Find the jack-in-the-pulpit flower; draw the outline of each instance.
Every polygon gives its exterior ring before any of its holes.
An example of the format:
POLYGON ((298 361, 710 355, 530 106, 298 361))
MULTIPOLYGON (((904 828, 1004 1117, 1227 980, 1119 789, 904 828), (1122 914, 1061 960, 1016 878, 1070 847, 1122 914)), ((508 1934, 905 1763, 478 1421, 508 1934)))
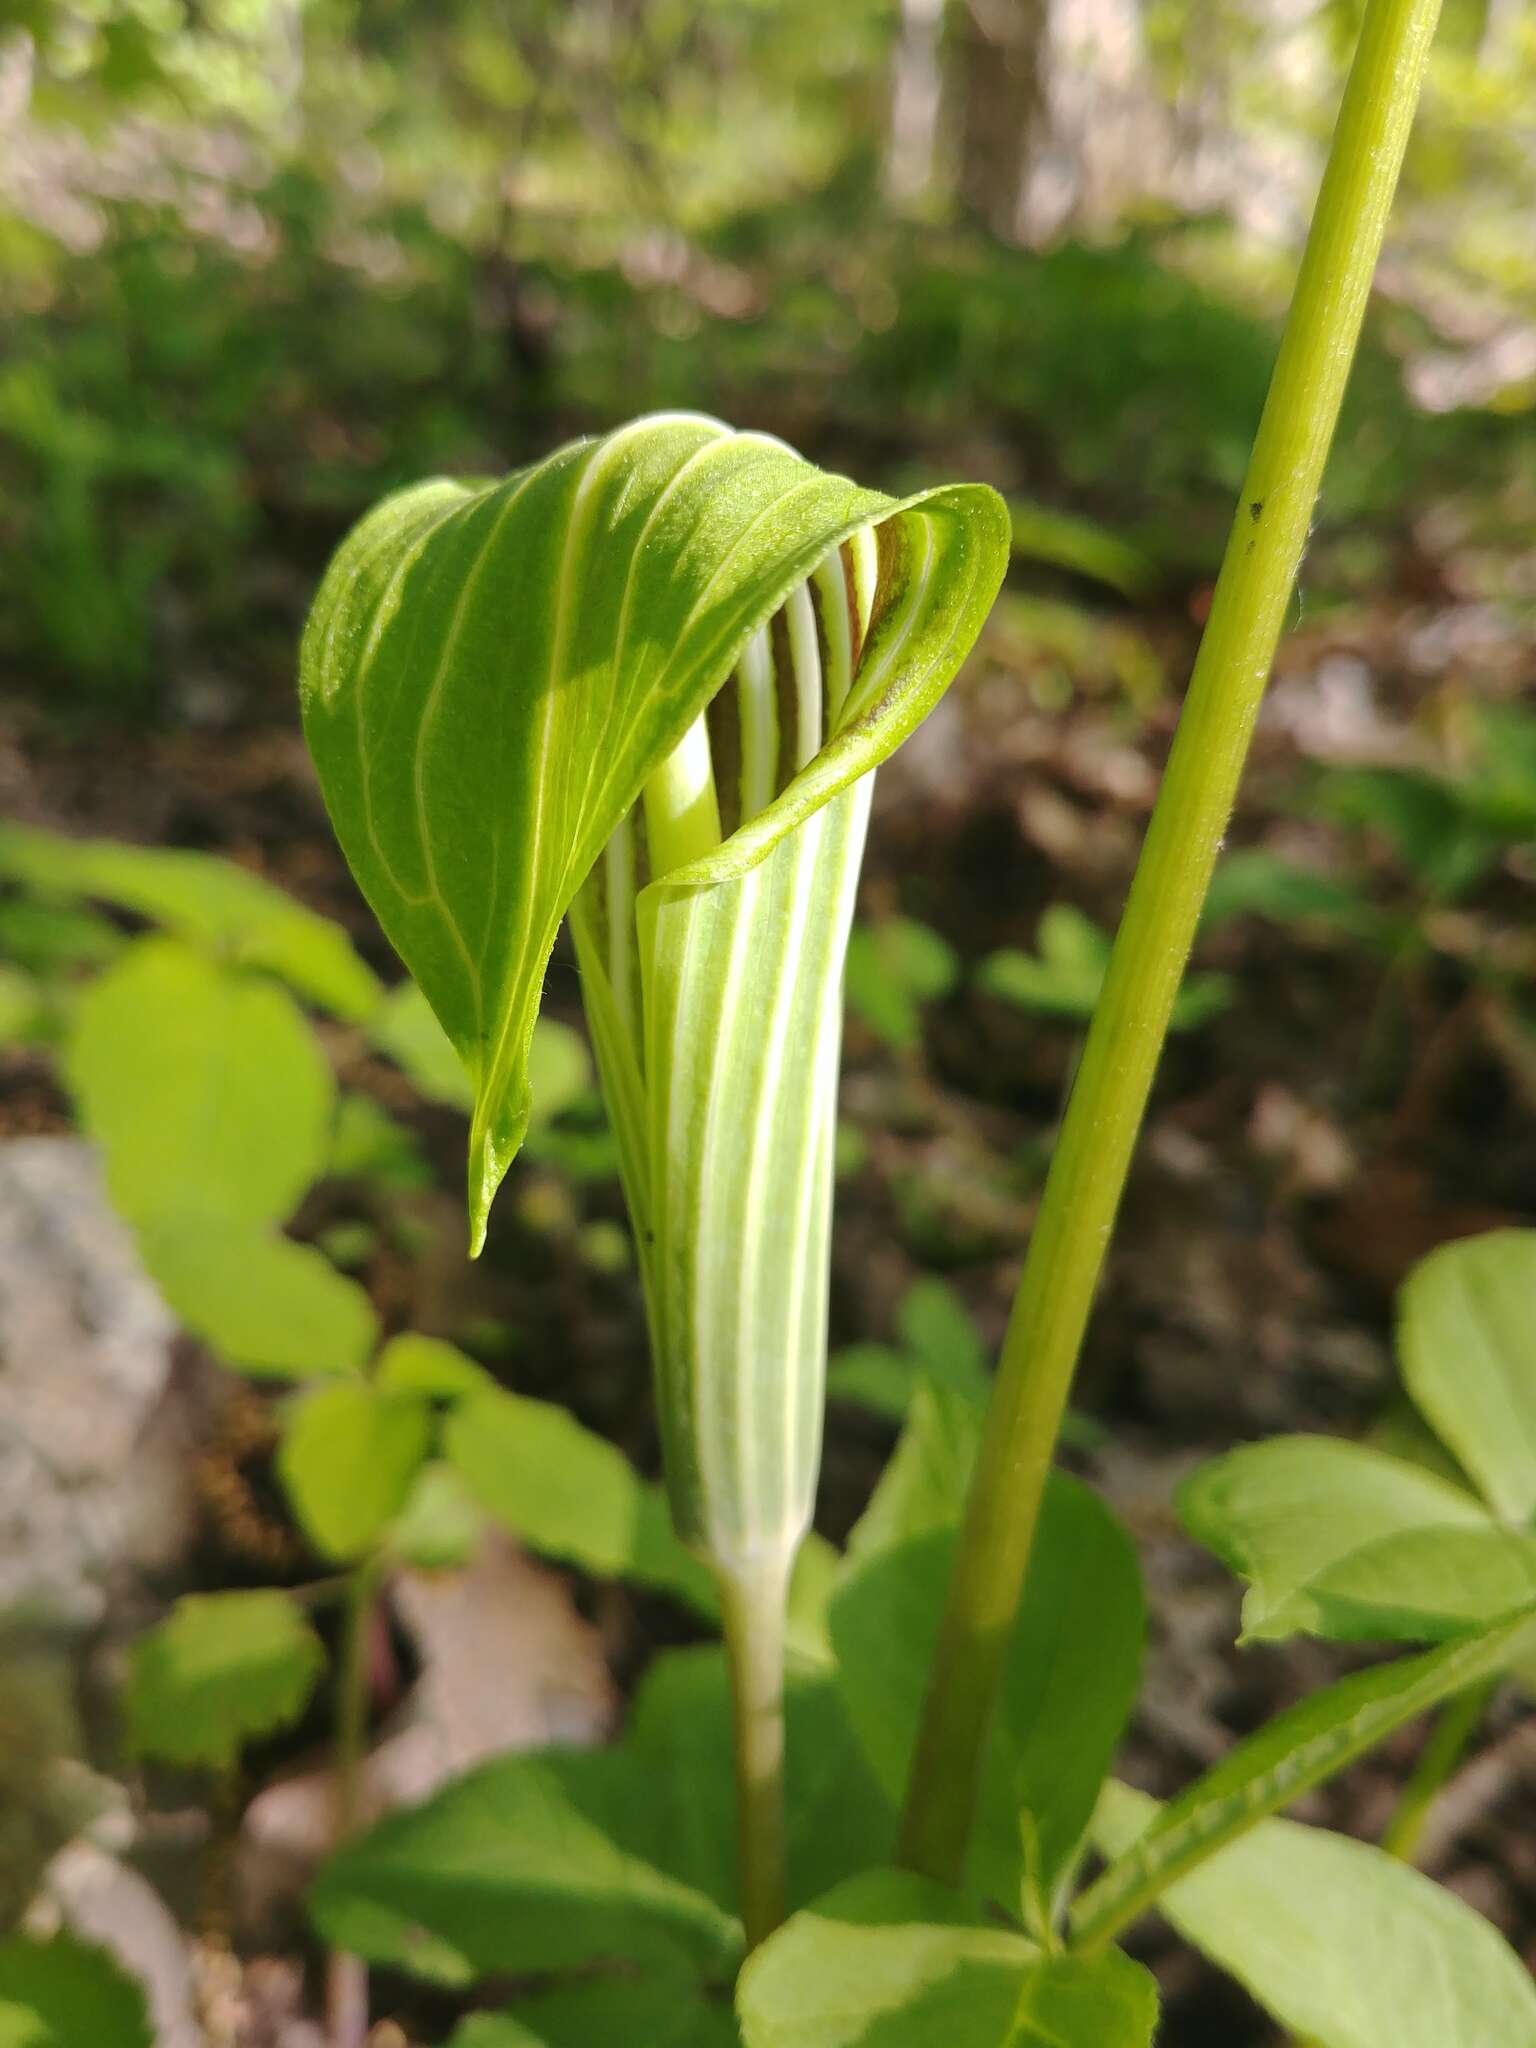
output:
MULTIPOLYGON (((717 1571, 728 1624, 781 1609, 788 1571, 808 1525, 819 1463, 842 969, 870 798, 872 773, 936 702, 973 642, 1007 567, 1010 531, 1003 502, 983 486, 953 486, 897 501, 817 470, 779 441, 682 413, 642 419, 490 485, 433 481, 386 500, 346 541, 327 575, 306 631, 301 678, 305 727, 338 837, 369 902, 463 1058, 476 1092, 469 1161, 471 1236, 478 1251, 492 1198, 527 1128, 527 1053, 557 928, 570 912, 604 1092, 616 1127, 649 1316, 670 1499, 679 1532, 717 1571)), ((768 1719, 775 1710, 772 1645, 756 1661, 768 1719)), ((748 1928, 772 1907, 747 1899, 748 1928)))

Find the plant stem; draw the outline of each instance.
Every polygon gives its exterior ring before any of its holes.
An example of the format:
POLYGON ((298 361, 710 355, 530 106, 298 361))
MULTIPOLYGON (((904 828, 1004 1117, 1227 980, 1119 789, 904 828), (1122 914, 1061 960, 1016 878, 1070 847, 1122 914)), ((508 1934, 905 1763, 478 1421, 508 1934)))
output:
MULTIPOLYGON (((356 1830, 361 1814, 361 1776, 367 1729, 369 1656, 380 1567, 378 1559, 368 1558, 353 1570, 348 1587, 337 1674, 334 1839, 338 1846, 356 1830)), ((369 2028, 367 1966, 359 1957, 333 1950, 327 1961, 326 1990, 327 2033, 331 2048, 363 2048, 369 2028)))
POLYGON ((785 1914, 786 1852, 784 1801, 784 1672, 788 1570, 778 1559, 760 1567, 739 1571, 716 1566, 731 1684, 741 1911, 749 1951, 780 1926, 785 1914))
POLYGON ((1496 1679, 1473 1687, 1449 1702, 1437 1717, 1383 1837, 1381 1846, 1402 1861, 1414 1862, 1425 1823, 1440 1791, 1461 1759, 1484 1714, 1499 1683, 1496 1679))
POLYGON ((1134 1145, 1295 582, 1353 356, 1435 25, 1439 0, 1369 0, 1271 384, 1181 719, 1061 1130, 1002 1351, 989 1419, 968 1502, 909 1784, 899 1855, 905 1866, 947 1882, 957 1881, 972 1820, 981 1755, 1063 1413, 1134 1145))

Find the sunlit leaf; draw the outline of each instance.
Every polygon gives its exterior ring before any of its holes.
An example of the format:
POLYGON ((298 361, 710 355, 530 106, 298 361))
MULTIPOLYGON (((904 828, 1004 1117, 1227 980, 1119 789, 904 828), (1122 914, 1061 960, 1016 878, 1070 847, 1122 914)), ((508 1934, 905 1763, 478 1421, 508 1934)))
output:
POLYGON ((493 1388, 459 1402, 445 1428, 443 1448, 484 1510, 534 1549, 602 1576, 625 1577, 672 1593, 712 1614, 717 1601, 710 1573, 676 1540, 660 1488, 643 1481, 618 1449, 557 1406, 493 1388))
POLYGON ((343 1381, 304 1393, 287 1415, 277 1457, 278 1472, 301 1527, 323 1555, 346 1563, 362 1557, 405 1504, 412 1483, 427 1455, 431 1439, 430 1415, 425 1403, 412 1395, 384 1393, 361 1381, 343 1381))
POLYGON ((366 1017, 379 997, 378 983, 339 925, 303 907, 283 891, 230 862, 207 854, 132 845, 105 839, 77 840, 35 829, 7 826, 0 830, 0 872, 44 893, 111 903, 153 921, 229 964, 259 968, 279 977, 312 1002, 352 1022, 366 1017))
POLYGON ((166 1301, 186 1328, 205 1341, 221 1361, 257 1376, 308 1378, 357 1373, 369 1358, 378 1335, 378 1321, 367 1293, 311 1247, 248 1225, 185 1215, 145 1225, 139 1233, 140 1254, 166 1301))
POLYGON ((117 1207, 136 1224, 187 1214, 199 1219, 254 1224, 284 1219, 326 1163, 335 1090, 330 1068, 306 1020, 286 992, 248 973, 224 968, 176 939, 149 938, 128 949, 81 997, 66 1067, 87 1131, 103 1148, 109 1187, 117 1207))

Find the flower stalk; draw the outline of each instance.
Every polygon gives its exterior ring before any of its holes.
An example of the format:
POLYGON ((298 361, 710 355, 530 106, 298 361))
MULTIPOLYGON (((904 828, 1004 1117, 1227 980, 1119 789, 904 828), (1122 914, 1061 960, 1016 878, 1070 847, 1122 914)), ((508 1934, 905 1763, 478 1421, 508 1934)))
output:
POLYGON ((906 1867, 948 1883, 959 1880, 974 1809, 982 1751, 1031 1554, 1041 1503, 1096 1287, 1170 1017, 1222 841, 1307 538, 1383 238, 1438 13, 1438 0, 1369 0, 1271 384, 1182 715, 1058 1140, 1001 1353, 993 1400, 965 1514, 909 1783, 899 1854, 906 1867))

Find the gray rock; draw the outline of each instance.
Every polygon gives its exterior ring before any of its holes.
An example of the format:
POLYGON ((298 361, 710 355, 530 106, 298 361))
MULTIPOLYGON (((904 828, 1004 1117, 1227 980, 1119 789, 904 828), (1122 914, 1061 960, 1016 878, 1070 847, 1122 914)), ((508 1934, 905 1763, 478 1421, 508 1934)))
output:
POLYGON ((109 1204, 95 1152, 76 1139, 24 1138, 0 1144, 0 1614, 67 1630, 93 1628, 124 1575, 162 1568, 177 1556, 190 1536, 193 1510, 189 1430, 184 1408, 168 1397, 175 1323, 138 1261, 132 1235, 109 1204))

